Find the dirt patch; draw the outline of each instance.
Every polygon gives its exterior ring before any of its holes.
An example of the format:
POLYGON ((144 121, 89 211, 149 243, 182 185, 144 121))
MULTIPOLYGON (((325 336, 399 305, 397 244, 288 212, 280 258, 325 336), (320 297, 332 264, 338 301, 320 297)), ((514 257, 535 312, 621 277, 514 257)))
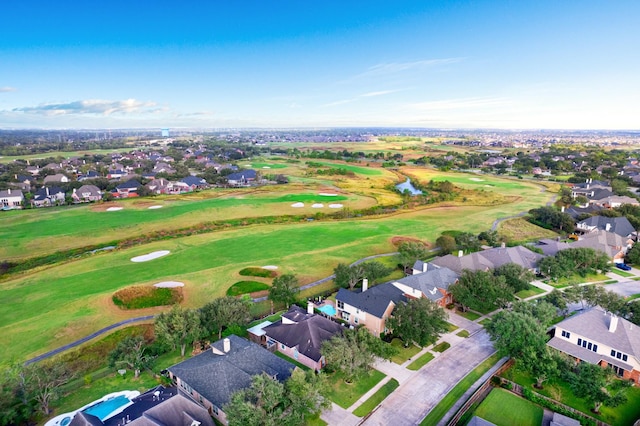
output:
POLYGON ((395 236, 390 239, 391 244, 395 246, 395 247, 399 247, 401 243, 408 242, 420 243, 428 247, 431 247, 431 244, 423 241, 419 239, 411 237, 397 236, 395 236))
POLYGON ((104 202, 106 203, 95 204, 91 206, 91 210, 96 212, 100 212, 107 211, 107 209, 114 207, 122 207, 121 205, 115 202, 104 202))

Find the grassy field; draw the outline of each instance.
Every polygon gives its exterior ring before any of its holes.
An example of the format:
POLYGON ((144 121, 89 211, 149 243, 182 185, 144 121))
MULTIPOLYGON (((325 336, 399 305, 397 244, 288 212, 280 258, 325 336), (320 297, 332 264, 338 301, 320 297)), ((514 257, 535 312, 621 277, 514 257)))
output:
POLYGON ((513 218, 500 223, 497 229, 498 236, 507 240, 515 242, 535 241, 546 238, 552 239, 556 238, 558 234, 550 230, 537 226, 522 218, 513 218))
POLYGON ((352 405, 363 395, 372 388, 379 382, 387 376, 377 370, 372 370, 367 374, 351 383, 345 383, 343 374, 335 373, 328 377, 329 385, 328 398, 341 407, 346 409, 352 405))
POLYGON ((430 352, 426 352, 426 353, 422 355, 416 360, 407 366, 407 369, 414 371, 420 370, 421 368, 433 359, 434 359, 434 355, 430 352))
POLYGON ((538 426, 542 423, 543 413, 543 409, 538 406, 503 389, 498 388, 491 391, 491 392, 480 405, 474 414, 498 426, 510 426, 514 425, 525 426, 538 426))
POLYGON ((368 399, 361 405, 353 411, 353 414, 360 417, 366 416, 400 385, 396 379, 392 379, 386 383, 368 399))
POLYGON ((419 347, 411 344, 407 347, 404 346, 404 343, 401 339, 395 338, 391 341, 391 346, 392 346, 398 349, 399 353, 391 358, 391 361, 395 363, 400 365, 402 364, 414 356, 423 349, 419 347))

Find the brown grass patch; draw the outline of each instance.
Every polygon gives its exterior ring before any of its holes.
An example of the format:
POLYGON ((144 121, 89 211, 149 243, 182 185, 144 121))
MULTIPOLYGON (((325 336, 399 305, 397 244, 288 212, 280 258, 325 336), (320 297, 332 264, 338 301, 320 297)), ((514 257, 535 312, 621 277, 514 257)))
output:
POLYGON ((108 208, 113 207, 123 207, 122 205, 116 202, 103 202, 96 204, 92 204, 90 208, 93 211, 99 212, 106 211, 108 208))
POLYGON ((402 243, 407 242, 420 243, 428 247, 431 247, 431 243, 426 242, 416 238, 400 236, 395 236, 390 239, 391 244, 395 247, 399 247, 402 243))
POLYGON ((183 300, 182 287, 170 288, 160 288, 152 286, 132 286, 117 291, 112 297, 114 304, 123 309, 139 309, 160 306, 165 306, 179 303, 183 300))

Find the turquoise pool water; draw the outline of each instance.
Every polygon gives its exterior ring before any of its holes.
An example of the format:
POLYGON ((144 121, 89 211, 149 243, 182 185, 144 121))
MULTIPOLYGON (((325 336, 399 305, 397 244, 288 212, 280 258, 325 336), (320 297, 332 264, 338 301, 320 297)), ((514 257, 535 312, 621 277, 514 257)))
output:
POLYGON ((336 314, 336 309, 331 305, 325 305, 317 309, 321 310, 320 311, 330 316, 335 316, 336 314))
POLYGON ((123 395, 121 395, 114 398, 109 399, 92 406, 84 410, 84 412, 98 417, 102 422, 109 417, 109 415, 118 409, 130 403, 129 399, 123 395))

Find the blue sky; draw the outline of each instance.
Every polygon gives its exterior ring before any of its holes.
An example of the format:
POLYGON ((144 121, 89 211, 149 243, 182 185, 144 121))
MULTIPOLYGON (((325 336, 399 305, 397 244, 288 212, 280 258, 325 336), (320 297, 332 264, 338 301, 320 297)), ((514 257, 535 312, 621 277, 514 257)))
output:
POLYGON ((0 9, 4 18, 0 30, 0 128, 267 127, 397 126, 402 127, 552 129, 640 129, 640 32, 637 28, 640 4, 637 0, 491 1, 335 1, 309 2, 281 0, 229 1, 64 1, 4 0, 0 9))

